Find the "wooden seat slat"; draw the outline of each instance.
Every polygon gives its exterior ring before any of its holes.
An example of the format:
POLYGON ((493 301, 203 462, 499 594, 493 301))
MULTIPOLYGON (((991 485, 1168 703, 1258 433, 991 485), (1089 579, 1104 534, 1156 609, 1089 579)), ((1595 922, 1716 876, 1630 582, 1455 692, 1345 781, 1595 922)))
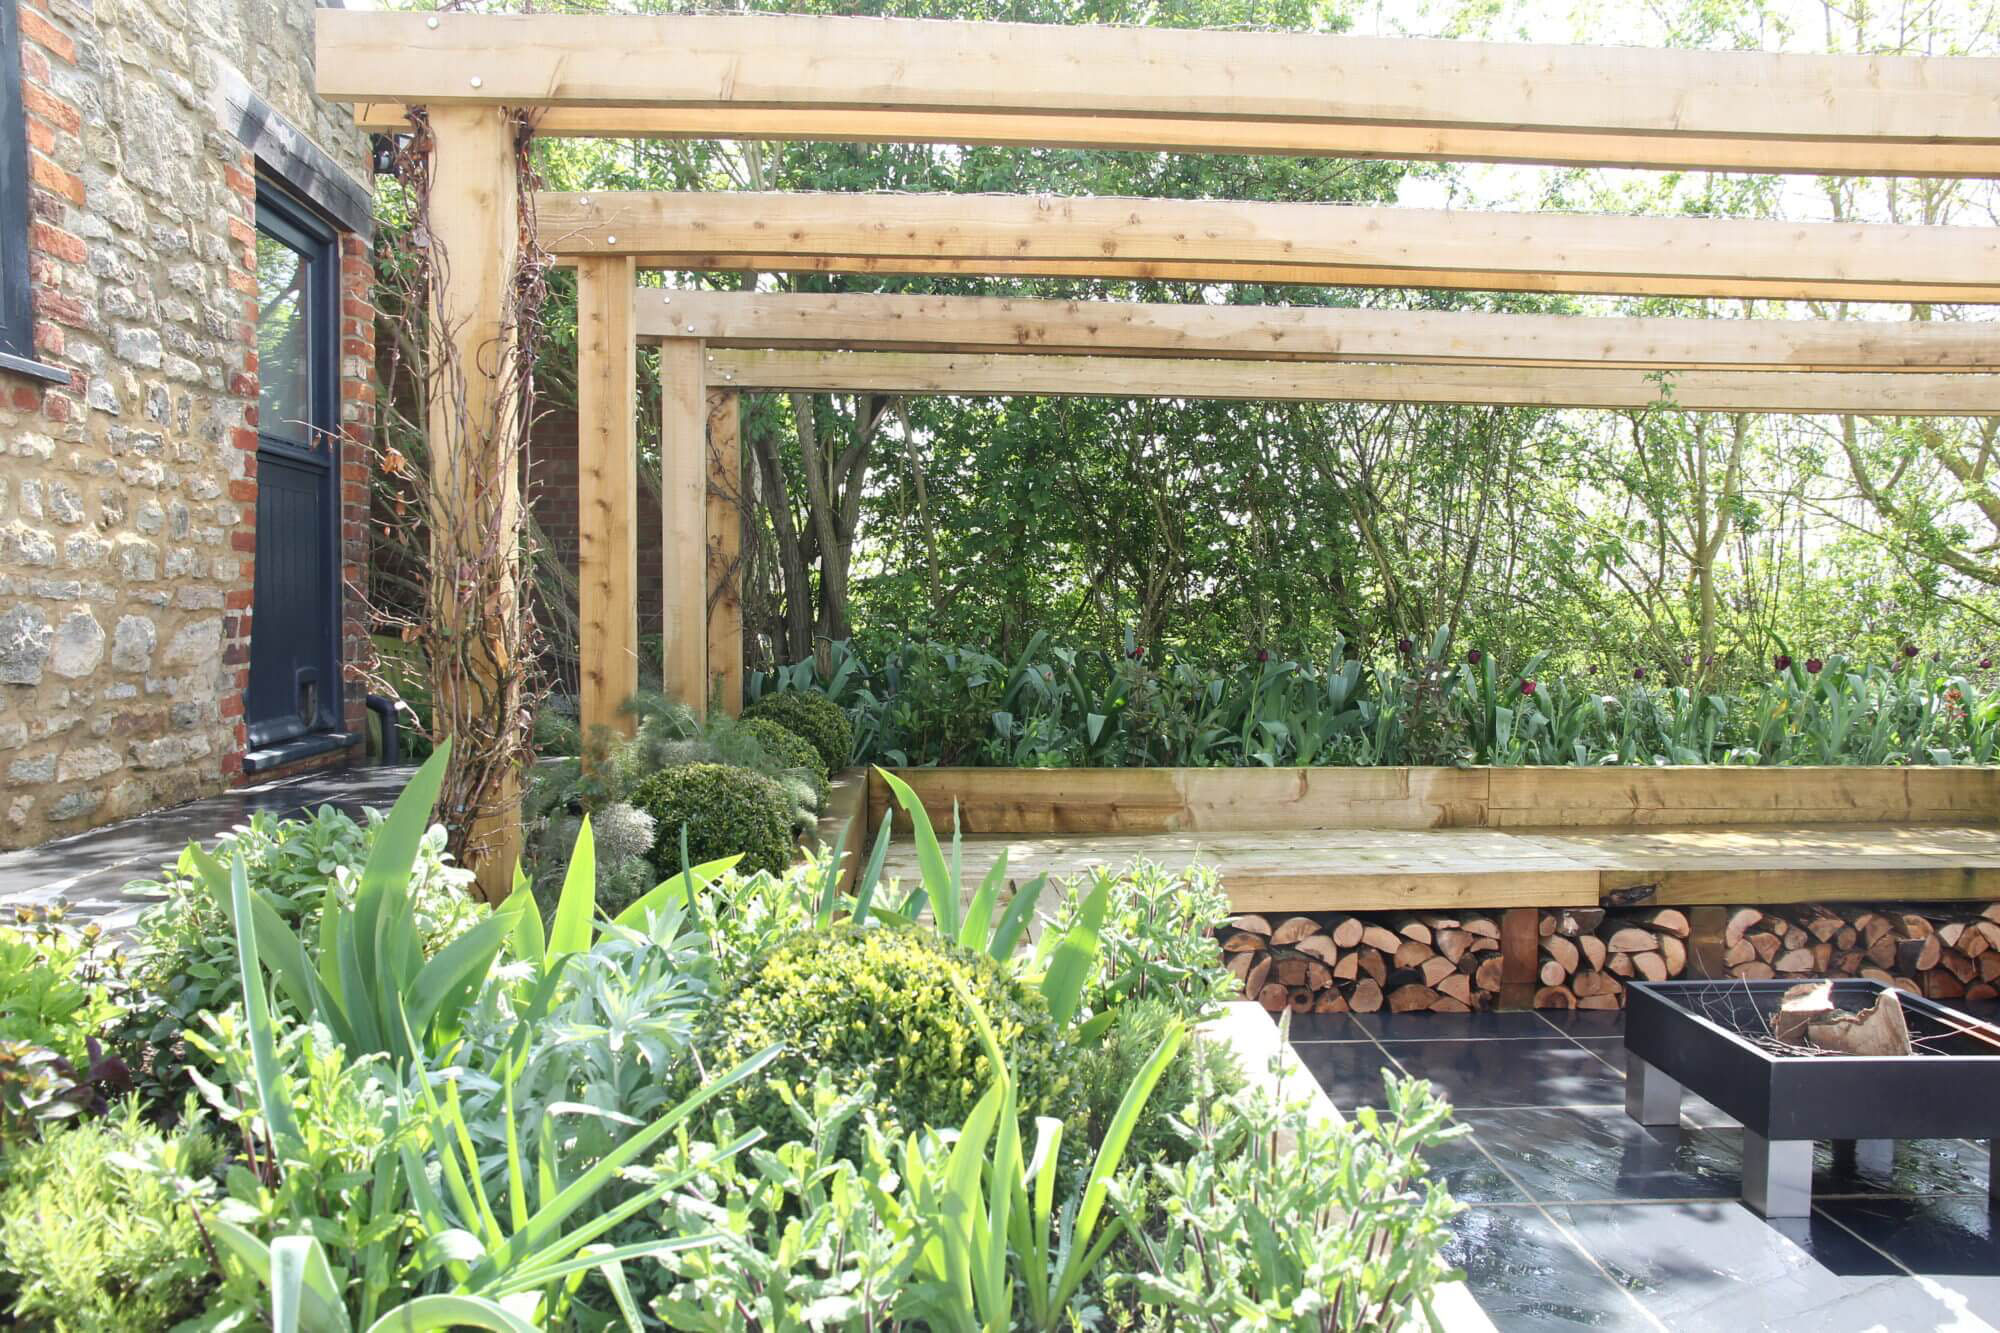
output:
MULTIPOLYGON (((2000 826, 1859 824, 1527 829, 1338 829, 1121 835, 968 835, 962 851, 967 877, 980 878, 1004 849, 1015 881, 1043 872, 1062 877, 1147 859, 1177 870, 1199 862, 1215 868, 1238 911, 1376 910, 1414 908, 1596 905, 1603 893, 1652 887, 1647 902, 1668 905, 1856 900, 1963 900, 2000 898, 2000 826)), ((913 846, 899 842, 892 845, 885 873, 912 883, 919 874, 913 846)))

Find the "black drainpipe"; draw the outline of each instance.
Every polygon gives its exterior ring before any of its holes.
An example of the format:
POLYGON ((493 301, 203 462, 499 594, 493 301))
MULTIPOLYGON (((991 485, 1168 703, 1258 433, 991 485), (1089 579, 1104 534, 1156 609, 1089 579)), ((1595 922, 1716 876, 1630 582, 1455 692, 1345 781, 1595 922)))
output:
POLYGON ((400 747, 396 721, 396 710, 394 701, 385 696, 371 694, 366 697, 366 705, 379 719, 382 742, 381 763, 388 765, 400 764, 400 747))

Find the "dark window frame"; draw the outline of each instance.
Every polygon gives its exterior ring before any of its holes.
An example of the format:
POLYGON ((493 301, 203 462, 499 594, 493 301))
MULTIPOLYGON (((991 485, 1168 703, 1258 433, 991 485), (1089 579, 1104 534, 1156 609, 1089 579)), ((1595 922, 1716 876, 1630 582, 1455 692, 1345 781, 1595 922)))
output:
POLYGON ((29 151, 21 86, 21 42, 17 0, 0 0, 0 370, 64 385, 71 383, 70 371, 41 362, 35 356, 34 314, 27 245, 29 230, 29 151))

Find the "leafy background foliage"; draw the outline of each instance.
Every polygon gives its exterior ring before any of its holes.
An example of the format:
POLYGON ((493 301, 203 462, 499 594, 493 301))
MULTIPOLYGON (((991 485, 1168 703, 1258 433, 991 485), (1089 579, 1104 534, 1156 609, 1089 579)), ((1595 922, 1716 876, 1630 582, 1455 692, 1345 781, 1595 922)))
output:
MULTIPOLYGON (((1552 672, 1647 670, 1654 681, 1707 693, 1755 682, 1779 647, 1882 666, 1909 640, 1961 671, 1992 652, 2000 606, 1994 422, 1567 411, 1397 405, 754 395, 745 400, 746 650, 753 665, 795 663, 844 640, 875 662, 916 641, 972 646, 1011 661, 1040 631, 1075 649, 1118 653, 1129 635, 1148 658, 1225 670, 1256 655, 1324 661, 1337 640, 1369 665, 1392 663, 1396 641, 1448 633, 1520 661, 1546 650, 1552 672)), ((918 145, 561 142, 544 145, 542 165, 557 188, 999 191, 1759 217, 1985 223, 1996 203, 1992 182, 1828 179, 918 145)), ((1288 0, 1018 0, 788 0, 758 9, 1066 23, 1325 29, 1516 40, 1768 49, 1996 54, 1994 4, 1827 7, 1770 1, 1569 8, 1529 1, 1390 6, 1288 0)), ((1004 294, 1036 297, 1715 317, 1953 319, 1983 317, 1978 309, 1128 282, 761 274, 763 290, 1004 294)), ((573 328, 553 342, 543 368, 557 400, 573 365, 573 328)), ((647 470, 657 476, 656 417, 642 412, 647 470)), ((670 0, 621 1, 617 9, 689 9, 670 0)), ((675 278, 733 289, 743 274, 675 278)))

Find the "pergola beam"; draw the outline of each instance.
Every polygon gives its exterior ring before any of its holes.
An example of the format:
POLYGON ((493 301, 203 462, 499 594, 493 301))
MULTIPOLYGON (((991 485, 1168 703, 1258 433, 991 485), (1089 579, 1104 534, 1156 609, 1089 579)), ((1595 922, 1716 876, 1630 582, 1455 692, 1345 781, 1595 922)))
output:
POLYGON ((634 16, 419 14, 330 11, 317 16, 317 90, 334 100, 432 106, 466 102, 546 107, 548 132, 883 139, 1471 159, 1747 171, 2000 175, 2000 62, 1993 59, 1605 48, 1333 35, 772 15, 634 16))
MULTIPOLYGON (((753 108, 563 107, 546 108, 537 121, 538 132, 549 137, 885 143, 948 143, 961 145, 1523 164, 1558 163, 1571 166, 1730 172, 1798 172, 1858 176, 1885 174, 1925 178, 1970 178, 2000 175, 2000 148, 1978 144, 1815 141, 1788 145, 1780 167, 1768 140, 1696 136, 1664 137, 1546 131, 1531 134, 1500 130, 1223 120, 1167 120, 1143 117, 877 111, 824 111, 753 108)), ((360 129, 391 134, 409 128, 408 108, 398 102, 357 103, 355 119, 360 129)))
POLYGON ((1389 365, 1164 358, 773 350, 720 350, 709 352, 708 379, 720 389, 966 395, 1100 396, 1134 398, 1304 401, 1358 401, 1618 409, 1669 407, 1689 410, 1923 416, 1993 415, 2000 412, 2000 375, 1943 376, 1706 371, 1661 375, 1638 370, 1454 365, 1389 365))
POLYGON ((1336 307, 1092 302, 921 295, 728 292, 640 287, 634 294, 637 335, 643 340, 694 336, 717 348, 1179 357, 1273 361, 1370 362, 1676 370, 1859 372, 2000 372, 2000 323, 1624 318, 1336 307))
POLYGON ((1208 282, 1284 283, 1933 303, 2000 303, 2000 229, 1992 228, 1406 209, 1373 206, 1052 196, 726 192, 540 193, 535 198, 542 239, 559 258, 626 254, 648 268, 1174 279, 1208 282))

